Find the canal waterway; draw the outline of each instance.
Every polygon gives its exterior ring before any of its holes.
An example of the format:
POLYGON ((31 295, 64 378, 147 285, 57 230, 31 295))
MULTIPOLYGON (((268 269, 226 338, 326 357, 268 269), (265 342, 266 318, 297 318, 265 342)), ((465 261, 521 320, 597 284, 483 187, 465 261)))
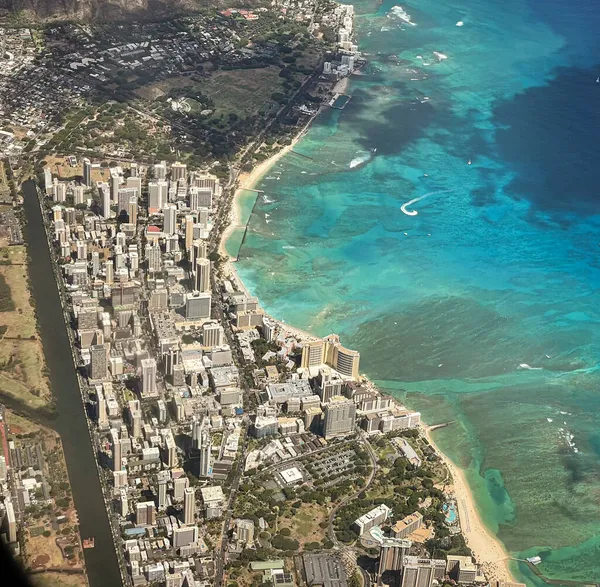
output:
POLYGON ((82 538, 95 537, 95 548, 84 550, 86 567, 91 587, 110 587, 122 585, 122 581, 100 482, 97 471, 85 413, 74 368, 69 339, 64 320, 61 302, 54 277, 53 269, 35 185, 31 180, 23 184, 24 208, 27 220, 26 235, 31 258, 30 278, 52 390, 56 400, 57 416, 49 423, 61 436, 82 538))

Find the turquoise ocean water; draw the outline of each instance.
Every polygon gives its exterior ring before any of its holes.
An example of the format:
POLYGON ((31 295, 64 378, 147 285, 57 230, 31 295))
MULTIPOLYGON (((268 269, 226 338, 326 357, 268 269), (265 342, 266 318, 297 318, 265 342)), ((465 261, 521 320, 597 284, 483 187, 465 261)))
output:
MULTIPOLYGON (((361 371, 423 413, 427 423, 456 422, 435 435, 442 449, 465 469, 484 520, 514 555, 541 554, 543 574, 554 579, 600 581, 600 123, 600 1, 432 0, 377 4, 365 0, 355 4, 358 40, 370 63, 351 84, 352 101, 344 111, 325 111, 296 149, 314 160, 287 154, 261 181, 265 194, 254 208, 238 266, 240 275, 270 314, 318 334, 339 333, 346 344, 361 351, 361 371), (405 210, 400 205, 419 198, 405 210)), ((521 564, 514 571, 529 585, 543 585, 521 564)))

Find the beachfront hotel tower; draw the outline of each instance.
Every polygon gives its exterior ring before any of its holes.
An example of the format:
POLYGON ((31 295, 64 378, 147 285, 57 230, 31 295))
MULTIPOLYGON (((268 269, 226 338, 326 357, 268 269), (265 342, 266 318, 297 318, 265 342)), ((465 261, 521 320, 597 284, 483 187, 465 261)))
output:
POLYGON ((333 334, 321 340, 308 342, 303 347, 302 352, 301 367, 305 369, 314 370, 315 374, 322 365, 327 365, 339 373, 343 378, 355 380, 359 378, 359 367, 360 353, 343 347, 340 342, 339 336, 333 334))

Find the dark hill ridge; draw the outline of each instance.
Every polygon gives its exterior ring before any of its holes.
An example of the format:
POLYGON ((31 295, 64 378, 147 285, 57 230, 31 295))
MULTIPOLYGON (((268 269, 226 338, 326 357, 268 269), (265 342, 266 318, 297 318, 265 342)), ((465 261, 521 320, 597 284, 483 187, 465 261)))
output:
POLYGON ((212 7, 217 8, 234 6, 239 7, 255 7, 264 3, 259 0, 244 0, 240 2, 233 2, 226 0, 0 0, 0 20, 18 14, 24 20, 39 21, 54 20, 99 21, 135 20, 153 20, 180 14, 193 13, 202 8, 212 7))

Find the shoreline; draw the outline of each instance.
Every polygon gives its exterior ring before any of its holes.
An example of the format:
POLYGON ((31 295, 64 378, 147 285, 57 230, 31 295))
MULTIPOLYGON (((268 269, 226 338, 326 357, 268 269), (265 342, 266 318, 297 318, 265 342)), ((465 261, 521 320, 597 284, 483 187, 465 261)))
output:
MULTIPOLYGON (((229 222, 222 235, 219 243, 218 250, 219 254, 225 256, 228 260, 226 266, 231 263, 232 257, 227 253, 225 245, 227 241, 233 233, 235 229, 242 228, 240 221, 241 214, 239 203, 241 192, 248 190, 253 190, 262 177, 268 172, 270 168, 278 162, 281 158, 294 149, 296 145, 305 135, 314 121, 321 113, 324 107, 322 104, 313 115, 311 115, 306 123, 294 137, 289 145, 284 145, 275 153, 268 158, 258 164, 249 172, 243 172, 239 174, 237 181, 238 187, 236 187, 232 200, 231 209, 229 213, 229 222)), ((350 76, 339 79, 332 88, 332 93, 346 93, 350 82, 350 76)))
POLYGON ((443 452, 439 448, 432 438, 432 432, 430 426, 423 425, 424 435, 432 447, 442 460, 452 477, 452 484, 447 486, 447 493, 454 496, 458 510, 461 532, 475 559, 489 581, 495 580, 511 582, 517 582, 510 569, 508 563, 511 557, 501 541, 485 526, 477 509, 475 500, 471 489, 466 479, 464 470, 458 466, 443 452))
MULTIPOLYGON (((489 581, 495 580, 511 582, 517 582, 508 565, 510 555, 501 542, 484 524, 476 508, 474 497, 466 479, 464 470, 454 464, 448 456, 442 452, 432 439, 430 427, 423 425, 423 434, 446 466, 453 480, 448 492, 455 497, 459 515, 459 520, 463 522, 461 532, 474 557, 489 581)), ((258 182, 277 161, 292 150, 308 131, 313 121, 321 113, 321 106, 291 142, 276 153, 253 168, 251 172, 240 174, 238 180, 239 184, 234 193, 228 224, 222 234, 218 249, 219 253, 227 259, 223 267, 224 277, 233 281, 247 296, 252 296, 237 271, 234 258, 227 253, 225 245, 235 229, 242 227, 239 223, 240 217, 239 201, 241 193, 246 189, 254 189, 258 182)), ((269 316, 287 334, 305 340, 318 340, 319 337, 269 316)), ((350 80, 347 76, 336 83, 333 92, 346 93, 350 80)), ((373 385, 367 378, 367 384, 373 385)))

